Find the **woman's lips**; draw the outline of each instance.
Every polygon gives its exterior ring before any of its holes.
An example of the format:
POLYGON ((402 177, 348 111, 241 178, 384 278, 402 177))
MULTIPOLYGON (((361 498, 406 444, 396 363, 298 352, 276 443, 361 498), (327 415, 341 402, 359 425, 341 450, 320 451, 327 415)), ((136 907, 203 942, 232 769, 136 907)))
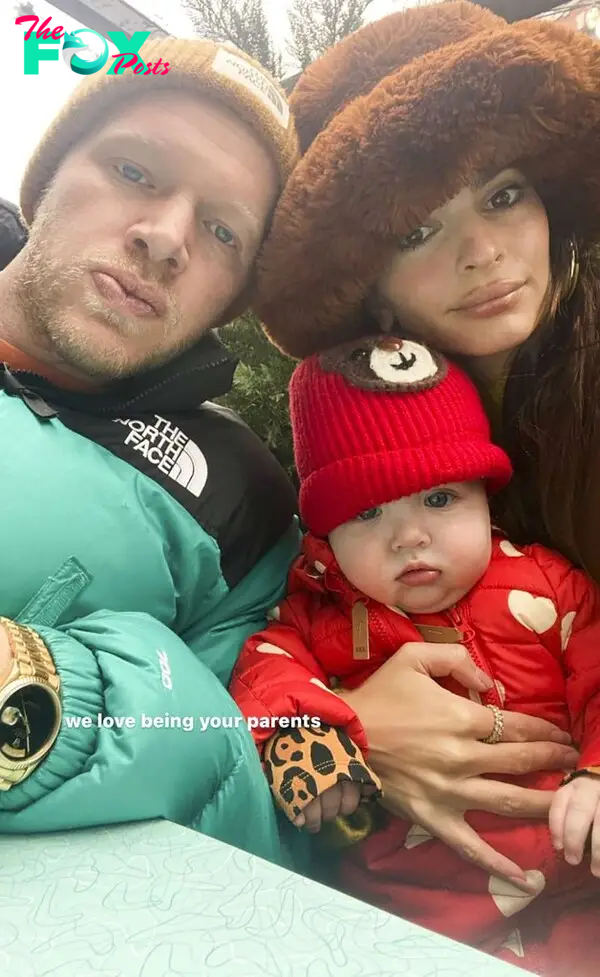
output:
POLYGON ((422 586, 434 583, 440 577, 441 571, 435 569, 419 568, 404 571, 397 579, 404 585, 412 587, 422 586))
POLYGON ((522 296, 524 288, 524 284, 519 284, 502 294, 480 301, 474 301, 466 303, 454 310, 462 315, 477 318, 486 318, 495 316, 512 310, 518 303, 522 296))

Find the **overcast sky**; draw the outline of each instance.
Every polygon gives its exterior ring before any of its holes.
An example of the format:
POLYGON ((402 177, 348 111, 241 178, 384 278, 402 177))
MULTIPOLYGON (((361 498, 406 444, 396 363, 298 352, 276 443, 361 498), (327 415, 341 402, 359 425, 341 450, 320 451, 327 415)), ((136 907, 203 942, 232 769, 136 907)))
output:
MULTIPOLYGON (((128 0, 132 5, 167 24, 172 30, 182 36, 190 24, 187 15, 183 12, 181 3, 176 0, 128 0)), ((263 0, 263 6, 269 19, 273 35, 281 47, 285 48, 285 37, 288 29, 287 10, 291 0, 263 0)), ((371 0, 366 19, 376 19, 390 12, 412 5, 417 0, 371 0)))
MULTIPOLYGON (((0 35, 3 39, 2 54, 0 61, 0 89, 2 93, 2 152, 0 156, 0 196, 17 202, 21 176, 26 161, 59 107, 80 79, 62 60, 41 62, 39 75, 25 76, 23 72, 23 43, 21 39, 24 28, 14 24, 16 15, 13 0, 0 0, 0 35)), ((178 0, 127 0, 131 4, 151 16, 177 36, 189 36, 193 34, 190 22, 178 0)), ((263 0, 275 40, 283 51, 285 47, 288 0, 263 0)), ((85 26, 59 12, 46 0, 33 0, 33 7, 42 22, 47 16, 52 16, 54 26, 61 25, 66 29, 72 30, 85 26)), ((376 19, 390 12, 412 5, 416 0, 373 0, 367 12, 367 19, 376 19)))

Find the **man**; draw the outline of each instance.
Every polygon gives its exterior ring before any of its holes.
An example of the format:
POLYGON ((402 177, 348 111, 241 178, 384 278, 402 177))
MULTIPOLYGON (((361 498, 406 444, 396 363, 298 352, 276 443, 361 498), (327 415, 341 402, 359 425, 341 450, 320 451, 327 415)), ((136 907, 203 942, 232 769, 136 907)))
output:
POLYGON ((167 75, 94 73, 81 84, 42 139, 24 175, 20 202, 30 239, 0 275, 0 405, 2 532, 0 558, 0 831, 18 833, 165 817, 275 860, 281 855, 270 797, 248 729, 224 688, 244 639, 262 625, 280 596, 298 540, 293 489, 267 449, 234 415, 207 402, 229 389, 235 365, 210 331, 245 308, 254 262, 274 204, 296 158, 296 136, 283 94, 261 67, 236 50, 203 41, 166 39, 149 42, 141 51, 145 63, 168 62, 167 75))

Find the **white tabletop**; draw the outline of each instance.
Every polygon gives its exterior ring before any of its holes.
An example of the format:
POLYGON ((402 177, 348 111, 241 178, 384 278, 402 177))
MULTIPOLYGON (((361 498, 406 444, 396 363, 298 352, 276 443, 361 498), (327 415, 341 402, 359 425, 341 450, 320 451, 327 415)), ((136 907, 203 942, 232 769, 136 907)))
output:
POLYGON ((46 835, 0 837, 0 974, 9 977, 340 977, 509 977, 524 973, 513 968, 228 846, 166 821, 46 835))

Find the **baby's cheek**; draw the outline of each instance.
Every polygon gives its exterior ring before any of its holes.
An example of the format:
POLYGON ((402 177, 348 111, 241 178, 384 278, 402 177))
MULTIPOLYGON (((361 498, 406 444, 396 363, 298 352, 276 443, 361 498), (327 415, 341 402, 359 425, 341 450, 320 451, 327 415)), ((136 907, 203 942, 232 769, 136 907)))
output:
POLYGON ((468 549, 459 554, 455 562, 452 572, 456 586, 464 589, 465 593, 474 586, 486 571, 489 565, 490 555, 485 548, 481 547, 478 549, 468 549))
POLYGON ((386 579, 385 568, 385 562, 381 559, 374 559, 367 551, 357 560, 357 571, 361 580, 362 589, 366 591, 376 588, 380 588, 386 579))
POLYGON ((395 573, 381 556, 377 558, 365 553, 359 560, 356 570, 354 585, 367 596, 382 603, 388 603, 394 591, 395 573))

